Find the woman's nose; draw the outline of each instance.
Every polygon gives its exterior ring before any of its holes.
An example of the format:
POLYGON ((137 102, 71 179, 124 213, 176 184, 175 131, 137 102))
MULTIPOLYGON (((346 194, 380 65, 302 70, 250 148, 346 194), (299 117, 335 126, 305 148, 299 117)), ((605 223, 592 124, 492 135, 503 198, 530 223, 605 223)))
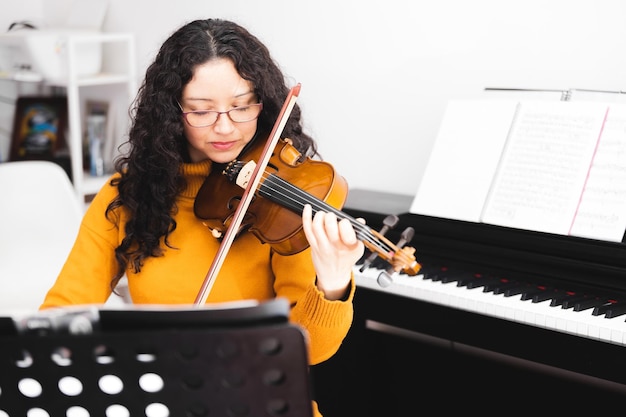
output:
POLYGON ((216 123, 215 121, 214 129, 219 132, 222 133, 229 132, 233 130, 234 128, 234 122, 232 121, 227 113, 219 113, 218 116, 216 123))

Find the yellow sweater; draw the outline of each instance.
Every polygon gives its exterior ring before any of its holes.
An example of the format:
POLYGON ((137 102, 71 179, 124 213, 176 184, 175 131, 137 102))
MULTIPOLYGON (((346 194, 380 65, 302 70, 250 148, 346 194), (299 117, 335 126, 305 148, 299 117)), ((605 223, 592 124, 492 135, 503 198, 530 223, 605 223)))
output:
MULTIPOLYGON (((347 301, 328 301, 314 285, 315 275, 309 250, 290 256, 279 256, 249 232, 236 239, 229 251, 206 301, 212 303, 246 299, 267 300, 279 296, 287 298, 292 306, 290 321, 301 326, 308 333, 310 364, 316 364, 329 358, 336 352, 348 332, 353 316, 354 280, 347 301)), ((170 237, 172 248, 166 247, 164 256, 147 259, 140 273, 127 272, 128 286, 133 302, 139 304, 193 304, 220 244, 194 214, 193 207, 195 197, 211 167, 210 160, 201 163, 185 164, 183 170, 189 186, 177 199, 178 211, 175 216, 177 227, 170 237)), ((104 217, 105 208, 118 191, 107 183, 100 191, 90 205, 83 219, 75 244, 56 282, 47 294, 41 308, 83 304, 102 304, 110 296, 110 281, 116 269, 114 250, 122 240, 126 216, 120 212, 120 223, 114 226, 104 217)))

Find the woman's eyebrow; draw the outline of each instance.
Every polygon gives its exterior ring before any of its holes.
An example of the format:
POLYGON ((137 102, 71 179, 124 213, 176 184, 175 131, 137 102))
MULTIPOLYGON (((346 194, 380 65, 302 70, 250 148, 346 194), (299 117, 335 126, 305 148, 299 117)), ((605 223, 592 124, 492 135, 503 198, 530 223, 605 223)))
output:
MULTIPOLYGON (((201 101, 212 102, 216 100, 212 98, 202 97, 192 97, 194 96, 190 97, 183 98, 183 100, 196 101, 201 101)), ((234 99, 243 97, 247 95, 254 94, 254 92, 250 90, 250 91, 245 92, 237 94, 232 97, 234 99)))

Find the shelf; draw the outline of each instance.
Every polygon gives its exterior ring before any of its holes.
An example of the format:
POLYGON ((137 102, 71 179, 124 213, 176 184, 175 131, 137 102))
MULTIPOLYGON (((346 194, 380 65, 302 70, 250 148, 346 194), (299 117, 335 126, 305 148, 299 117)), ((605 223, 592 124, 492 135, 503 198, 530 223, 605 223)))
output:
MULTIPOLYGON (((80 77, 75 80, 76 85, 80 87, 87 86, 107 85, 114 84, 121 84, 129 82, 130 80, 129 76, 125 74, 117 74, 101 73, 95 75, 80 77)), ((46 85, 58 87, 68 87, 68 80, 45 80, 46 85)))
POLYGON ((83 147, 82 140, 83 124, 81 120, 80 98, 82 88, 89 87, 111 85, 126 85, 127 102, 128 106, 135 97, 137 90, 135 63, 134 36, 130 34, 109 34, 100 34, 73 36, 68 38, 67 51, 68 78, 64 79, 48 79, 43 82, 48 85, 66 88, 68 100, 69 143, 73 176, 74 187, 80 201, 84 201, 86 196, 90 196, 97 193, 110 176, 95 177, 83 171, 83 147), (125 72, 105 72, 89 75, 79 75, 77 69, 80 58, 77 53, 77 46, 82 43, 116 43, 120 47, 125 48, 125 72))
POLYGON ((6 80, 24 82, 34 82, 38 83, 43 81, 43 77, 40 74, 28 71, 12 72, 0 71, 0 80, 6 80))
MULTIPOLYGON (((87 97, 102 97, 103 101, 112 100, 118 107, 123 100, 129 108, 137 93, 138 83, 136 78, 134 34, 128 33, 77 33, 58 38, 61 42, 58 46, 58 58, 64 60, 54 67, 63 69, 51 71, 46 75, 30 71, 0 72, 0 80, 7 80, 19 83, 30 83, 39 86, 65 88, 67 99, 67 115, 68 143, 73 186, 79 202, 84 202, 86 198, 97 193, 111 175, 95 177, 84 171, 83 155, 84 111, 81 107, 87 97), (114 89, 95 89, 85 92, 85 88, 116 85, 114 89), (89 65, 100 61, 107 58, 109 66, 89 65), (90 52, 97 49, 101 55, 85 54, 86 49, 90 52), (102 47, 104 43, 111 44, 106 50, 102 47)), ((125 134, 117 131, 108 137, 118 137, 125 134)), ((114 112, 112 116, 114 123, 121 123, 114 112)), ((125 130, 127 126, 117 126, 125 130)), ((110 144, 115 149, 115 144, 110 144)))

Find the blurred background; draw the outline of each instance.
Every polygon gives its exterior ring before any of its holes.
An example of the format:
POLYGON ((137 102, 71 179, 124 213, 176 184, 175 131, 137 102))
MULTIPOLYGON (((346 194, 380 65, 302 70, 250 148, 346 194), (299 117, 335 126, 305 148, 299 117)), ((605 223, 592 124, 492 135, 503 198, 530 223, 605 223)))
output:
MULTIPOLYGON (((321 153, 348 181, 351 187, 415 195, 447 102, 452 98, 481 97, 484 87, 547 89, 590 89, 620 91, 626 88, 626 3, 618 0, 528 0, 524 1, 480 0, 440 0, 334 1, 275 0, 268 2, 241 0, 220 1, 178 0, 107 0, 100 31, 134 33, 136 77, 139 81, 163 40, 179 26, 192 19, 215 17, 236 20, 266 43, 292 83, 303 83, 299 102, 304 112, 307 130, 318 140, 321 153)), ((98 0, 5 0, 0 18, 0 29, 5 30, 15 21, 28 21, 40 28, 67 26, 68 16, 79 5, 103 3, 98 0)), ((10 126, 3 122, 0 138, 1 157, 5 160, 10 126)), ((103 66, 115 66, 120 55, 104 54, 103 66)), ((124 133, 122 120, 115 121, 123 127, 115 132, 116 140, 124 133)), ((120 119, 126 118, 126 111, 118 109, 120 119)), ((92 13, 100 13, 101 8, 91 7, 92 13)), ((105 96, 110 92, 104 89, 96 93, 105 96)))

